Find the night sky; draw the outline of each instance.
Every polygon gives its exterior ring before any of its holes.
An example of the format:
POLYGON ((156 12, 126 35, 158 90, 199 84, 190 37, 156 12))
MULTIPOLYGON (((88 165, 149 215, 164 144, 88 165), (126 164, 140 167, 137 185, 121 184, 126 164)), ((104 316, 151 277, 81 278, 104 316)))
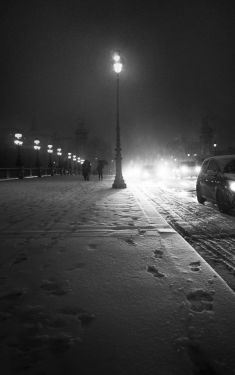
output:
POLYGON ((112 141, 115 136, 115 75, 112 70, 112 53, 116 50, 120 50, 125 68, 120 77, 120 120, 124 151, 128 144, 135 147, 141 143, 169 142, 173 137, 185 134, 192 137, 199 132, 201 116, 209 115, 210 123, 215 129, 218 142, 234 145, 235 140, 234 81, 235 10, 232 2, 224 1, 115 1, 28 1, 9 1, 2 4, 1 13, 1 104, 0 119, 2 128, 20 128, 23 132, 30 128, 33 114, 36 119, 38 128, 47 132, 57 131, 63 134, 73 133, 79 120, 83 121, 92 134, 96 134, 112 141))

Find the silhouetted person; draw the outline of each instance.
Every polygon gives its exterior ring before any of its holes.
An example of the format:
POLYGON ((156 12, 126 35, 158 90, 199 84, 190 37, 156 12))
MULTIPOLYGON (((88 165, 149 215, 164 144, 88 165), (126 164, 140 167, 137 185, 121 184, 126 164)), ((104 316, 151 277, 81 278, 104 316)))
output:
POLYGON ((82 165, 82 174, 84 178, 85 181, 88 181, 90 176, 91 168, 91 164, 89 160, 85 160, 82 165))
POLYGON ((97 166, 97 170, 99 178, 99 180, 103 180, 103 172, 104 166, 108 164, 108 162, 107 161, 103 159, 104 160, 98 160, 97 166))
POLYGON ((99 180, 103 180, 103 171, 104 165, 102 161, 98 161, 97 169, 99 180))

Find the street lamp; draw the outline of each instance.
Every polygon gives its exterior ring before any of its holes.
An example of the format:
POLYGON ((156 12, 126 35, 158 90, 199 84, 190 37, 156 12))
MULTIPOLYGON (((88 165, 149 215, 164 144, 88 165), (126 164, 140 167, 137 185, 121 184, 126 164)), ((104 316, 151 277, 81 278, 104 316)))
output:
POLYGON ((61 148, 57 148, 58 163, 58 168, 61 175, 62 175, 62 168, 61 163, 62 149, 61 148))
POLYGON ((115 179, 113 183, 112 188, 120 189, 122 188, 126 188, 126 185, 123 178, 122 173, 122 165, 121 160, 122 162, 121 149, 120 133, 119 114, 119 74, 121 73, 123 64, 122 64, 120 55, 116 52, 113 57, 113 68, 116 74, 116 149, 115 147, 116 154, 115 158, 116 164, 116 172, 115 179))
POLYGON ((217 143, 215 143, 213 144, 214 150, 214 155, 216 155, 216 151, 217 143))
POLYGON ((50 144, 46 147, 48 147, 47 151, 49 156, 48 166, 50 170, 51 176, 53 176, 53 168, 52 157, 53 149, 53 145, 50 144))
POLYGON ((76 174, 77 174, 77 164, 76 166, 77 157, 74 153, 72 156, 73 166, 73 173, 76 174))
POLYGON ((14 138, 15 136, 14 143, 17 147, 17 154, 16 165, 19 169, 18 176, 19 178, 23 178, 24 173, 23 172, 23 165, 21 155, 21 148, 23 144, 22 138, 22 134, 18 132, 14 134, 14 138))
POLYGON ((80 176, 81 172, 81 158, 79 157, 77 157, 77 165, 78 173, 80 176))
POLYGON ((72 153, 70 152, 68 152, 68 171, 71 176, 72 174, 72 165, 71 161, 72 157, 72 153))
POLYGON ((40 161, 39 152, 41 148, 40 144, 40 140, 39 139, 35 139, 34 142, 34 148, 36 151, 36 167, 38 170, 38 177, 42 177, 41 176, 40 161))

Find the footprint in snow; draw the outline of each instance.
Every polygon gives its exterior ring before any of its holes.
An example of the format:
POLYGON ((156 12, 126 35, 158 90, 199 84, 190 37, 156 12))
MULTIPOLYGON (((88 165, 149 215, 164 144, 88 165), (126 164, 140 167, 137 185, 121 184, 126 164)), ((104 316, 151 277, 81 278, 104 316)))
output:
POLYGON ((198 312, 209 311, 213 310, 213 298, 212 293, 210 293, 201 289, 197 289, 187 294, 187 299, 190 303, 190 307, 192 311, 198 312))
POLYGON ((128 222, 128 226, 134 227, 132 226, 136 225, 132 222, 128 222))
POLYGON ((200 271, 201 269, 201 262, 199 261, 194 261, 196 262, 191 262, 189 265, 192 271, 195 272, 200 271))
POLYGON ((40 305, 30 305, 22 307, 16 308, 13 315, 17 318, 23 328, 28 331, 32 332, 31 328, 35 327, 35 334, 41 329, 51 328, 54 329, 58 328, 59 329, 66 327, 67 323, 66 319, 62 318, 54 313, 53 314, 47 311, 40 305))
MULTIPOLYGON (((55 356, 60 356, 67 351, 73 346, 82 342, 81 338, 62 332, 60 333, 56 334, 24 334, 24 336, 19 335, 14 345, 7 345, 11 348, 11 346, 15 349, 13 353, 14 365, 14 370, 18 373, 22 371, 25 373, 25 369, 29 371, 39 365, 41 365, 45 358, 45 353, 51 352, 55 356)), ((44 374, 44 371, 40 372, 40 373, 44 374)))
POLYGON ((43 280, 42 284, 41 284, 40 288, 46 292, 53 295, 62 295, 66 294, 71 291, 71 288, 68 280, 62 283, 54 280, 43 280))
POLYGON ((156 258, 162 258, 163 254, 163 251, 161 250, 157 250, 157 248, 154 252, 155 259, 156 258))
POLYGON ((138 229, 138 233, 141 235, 144 235, 146 232, 146 230, 140 229, 138 229))
POLYGON ((154 277, 162 278, 165 277, 165 274, 159 271, 156 267, 157 266, 151 265, 149 267, 148 265, 147 271, 153 274, 154 277))
POLYGON ((90 313, 86 311, 80 311, 78 314, 78 319, 80 320, 82 327, 87 326, 94 320, 95 316, 95 315, 90 313))
POLYGON ((61 310, 61 312, 62 314, 76 316, 81 323, 82 328, 83 327, 87 326, 95 319, 95 315, 83 309, 79 309, 75 307, 67 307, 61 310))
POLYGON ((131 245, 135 246, 136 244, 132 238, 127 238, 123 240, 130 245, 131 245))

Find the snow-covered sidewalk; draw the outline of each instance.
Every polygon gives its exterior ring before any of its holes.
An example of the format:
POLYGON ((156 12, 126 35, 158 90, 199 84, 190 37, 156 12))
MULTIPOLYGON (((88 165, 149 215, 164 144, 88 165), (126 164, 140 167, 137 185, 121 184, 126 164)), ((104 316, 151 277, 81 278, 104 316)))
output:
POLYGON ((75 175, 49 178, 5 182, 0 185, 1 214, 0 221, 1 250, 0 255, 0 306, 1 368, 4 375, 13 374, 48 375, 69 374, 156 375, 235 374, 235 317, 235 305, 234 294, 214 271, 163 219, 148 200, 133 187, 122 190, 111 189, 112 180, 84 182, 75 175))

